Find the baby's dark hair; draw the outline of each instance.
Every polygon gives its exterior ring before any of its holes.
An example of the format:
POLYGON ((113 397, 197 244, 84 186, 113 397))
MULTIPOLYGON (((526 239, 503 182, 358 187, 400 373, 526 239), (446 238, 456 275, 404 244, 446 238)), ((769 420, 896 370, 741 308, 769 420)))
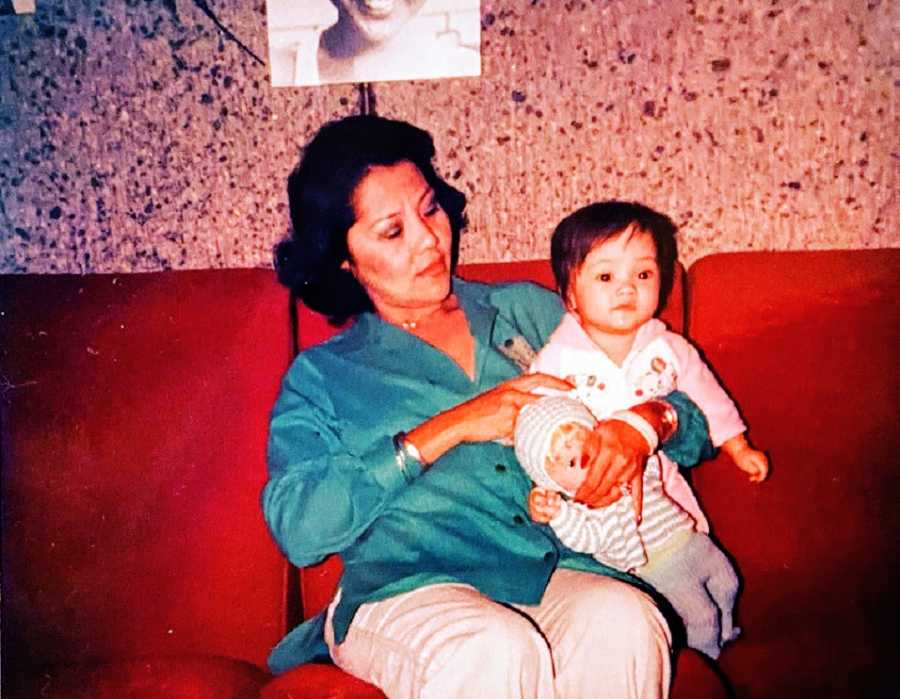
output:
POLYGON ((660 295, 658 311, 664 307, 672 288, 677 257, 677 244, 675 238, 677 228, 670 218, 643 205, 635 202, 605 201, 584 206, 564 218, 555 228, 551 241, 551 262, 558 290, 563 299, 567 300, 574 272, 581 266, 589 253, 598 242, 616 237, 633 225, 651 236, 655 245, 657 262, 660 270, 660 295))
POLYGON ((435 152, 431 134, 408 123, 372 115, 356 115, 330 122, 321 127, 304 149, 302 157, 287 180, 292 232, 275 246, 275 266, 279 280, 309 307, 328 316, 336 325, 361 312, 372 310, 372 304, 363 288, 341 264, 348 259, 347 233, 355 220, 352 198, 356 187, 372 167, 394 165, 404 160, 414 164, 434 191, 436 200, 447 214, 453 235, 453 265, 456 261, 460 233, 466 222, 465 212, 466 196, 446 182, 436 171, 432 162, 435 152))

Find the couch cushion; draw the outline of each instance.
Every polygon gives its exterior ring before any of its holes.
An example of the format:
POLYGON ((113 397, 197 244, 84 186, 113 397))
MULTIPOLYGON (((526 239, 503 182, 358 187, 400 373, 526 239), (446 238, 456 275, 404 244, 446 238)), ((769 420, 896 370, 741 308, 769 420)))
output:
POLYGON ((900 538, 900 483, 897 454, 900 449, 897 402, 900 391, 900 250, 722 254, 704 258, 689 270, 689 330, 743 410, 753 443, 768 452, 773 466, 768 483, 752 486, 724 455, 695 471, 692 476, 715 533, 734 556, 745 581, 738 614, 745 636, 723 653, 722 664, 735 683, 739 696, 895 696, 899 687, 896 670, 898 602, 897 542, 900 538))
POLYGON ((271 269, 76 276, 8 276, 0 278, 2 377, 7 384, 2 405, 3 671, 39 669, 46 664, 189 652, 241 658, 260 665, 284 631, 285 565, 260 516, 259 494, 266 477, 265 450, 268 416, 291 353, 286 294, 275 282, 271 269))
POLYGON ((52 667, 16 686, 3 689, 10 696, 52 699, 255 699, 269 676, 254 665, 246 662, 216 657, 188 656, 184 657, 152 657, 86 665, 52 667))

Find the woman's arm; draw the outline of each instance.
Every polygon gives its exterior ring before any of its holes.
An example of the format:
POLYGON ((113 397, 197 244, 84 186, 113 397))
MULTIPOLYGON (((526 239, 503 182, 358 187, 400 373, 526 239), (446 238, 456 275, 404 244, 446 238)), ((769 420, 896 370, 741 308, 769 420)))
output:
POLYGON ((364 451, 356 451, 341 438, 338 417, 316 372, 301 372, 295 364, 272 413, 269 440, 269 480, 262 494, 263 512, 268 525, 279 546, 296 566, 308 565, 349 547, 386 508, 395 496, 443 454, 460 443, 492 440, 511 436, 519 407, 540 397, 529 392, 539 386, 568 390, 570 386, 560 379, 539 375, 522 376, 506 381, 476 397, 429 418, 405 435, 404 441, 413 448, 404 450, 396 445, 393 432, 387 427, 382 435, 368 441, 364 451), (422 460, 411 458, 417 451, 422 460))
MULTIPOLYGON (((602 507, 619 499, 626 488, 630 489, 633 498, 638 519, 642 508, 643 469, 647 458, 655 447, 633 425, 614 419, 600 422, 594 432, 595 437, 588 448, 592 456, 587 477, 574 498, 590 507, 602 507)), ((644 420, 657 437, 663 451, 679 463, 693 464, 712 453, 707 424, 700 409, 685 394, 675 391, 661 401, 650 401, 633 407, 628 410, 644 420), (672 415, 678 416, 673 426, 672 415)))
POLYGON ((406 434, 406 439, 421 455, 424 462, 429 465, 452 448, 463 442, 477 442, 512 438, 517 415, 524 405, 539 400, 542 396, 530 392, 537 388, 547 388, 566 391, 573 387, 561 379, 541 374, 530 374, 508 380, 474 398, 431 418, 406 434))
POLYGON ((703 412, 695 402, 683 391, 674 391, 666 396, 664 400, 674 408, 678 416, 678 423, 676 432, 661 443, 660 447, 670 459, 683 467, 690 467, 715 455, 715 450, 710 440, 710 434, 708 422, 703 412))
MULTIPOLYGON (((289 376, 273 411, 270 427, 268 450, 269 479, 262 493, 263 513, 272 534, 282 550, 295 565, 302 566, 317 562, 330 553, 341 551, 353 543, 381 512, 395 493, 405 487, 409 479, 416 475, 414 471, 405 472, 398 468, 393 440, 388 433, 371 441, 363 452, 356 453, 343 441, 337 428, 338 421, 323 391, 311 390, 316 402, 296 389, 289 376)), ((305 375, 295 383, 299 385, 315 384, 314 380, 305 375)))

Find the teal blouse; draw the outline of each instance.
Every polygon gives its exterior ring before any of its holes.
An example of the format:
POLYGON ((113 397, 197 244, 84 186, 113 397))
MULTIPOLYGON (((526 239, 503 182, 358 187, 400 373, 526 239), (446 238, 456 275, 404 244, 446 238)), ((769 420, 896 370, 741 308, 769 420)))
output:
MULTIPOLYGON (((341 643, 359 605, 434 583, 457 582, 469 584, 500 603, 538 604, 552 572, 559 566, 604 574, 633 582, 637 579, 563 547, 549 526, 532 523, 526 507, 531 484, 509 447, 494 442, 462 444, 449 451, 424 472, 415 467, 405 472, 397 467, 391 435, 411 429, 437 413, 461 403, 520 373, 519 367, 498 348, 525 343, 538 350, 561 320, 563 310, 557 295, 529 282, 491 286, 454 279, 454 286, 476 342, 475 380, 441 351, 370 313, 360 315, 349 330, 299 355, 287 373, 271 417, 268 458, 270 475, 262 497, 264 514, 274 538, 293 564, 306 567, 337 551, 344 561, 340 600, 333 618, 335 641, 341 643)), ((276 646, 268 660, 272 672, 279 673, 315 658, 328 657, 323 638, 324 614, 299 625, 276 646)), ((708 436, 704 424, 677 436, 686 463, 695 463, 708 436)), ((689 401, 676 400, 681 421, 696 427, 703 414, 689 401)))

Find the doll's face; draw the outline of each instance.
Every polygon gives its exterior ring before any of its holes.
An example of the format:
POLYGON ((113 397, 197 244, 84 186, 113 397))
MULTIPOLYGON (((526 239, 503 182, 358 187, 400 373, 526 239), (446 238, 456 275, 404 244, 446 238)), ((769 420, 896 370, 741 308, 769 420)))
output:
POLYGON ((564 490, 571 492, 576 491, 586 477, 587 472, 582 463, 582 456, 585 444, 591 431, 580 423, 565 423, 555 430, 551 439, 550 449, 545 461, 545 468, 549 476, 564 490))

